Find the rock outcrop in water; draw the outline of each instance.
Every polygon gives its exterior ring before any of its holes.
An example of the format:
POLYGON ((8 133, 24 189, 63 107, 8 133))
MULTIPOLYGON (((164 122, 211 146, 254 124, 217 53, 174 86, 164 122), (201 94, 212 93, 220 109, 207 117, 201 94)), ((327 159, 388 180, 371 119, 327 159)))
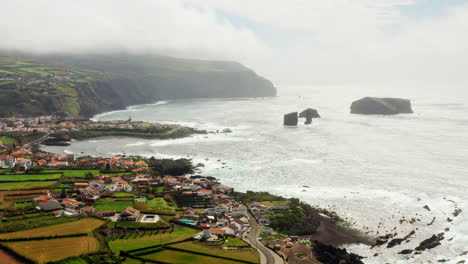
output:
POLYGON ((285 114, 284 117, 284 125, 287 126, 297 126, 298 122, 298 112, 291 112, 293 113, 285 114))
POLYGON ((313 123, 312 122, 312 118, 320 118, 320 116, 317 110, 309 108, 303 111, 299 114, 299 118, 306 118, 305 125, 313 123))
POLYGON ((370 97, 366 97, 359 100, 353 102, 351 106, 351 114, 378 115, 392 115, 404 113, 413 113, 410 100, 406 99, 396 98, 382 98, 370 97))

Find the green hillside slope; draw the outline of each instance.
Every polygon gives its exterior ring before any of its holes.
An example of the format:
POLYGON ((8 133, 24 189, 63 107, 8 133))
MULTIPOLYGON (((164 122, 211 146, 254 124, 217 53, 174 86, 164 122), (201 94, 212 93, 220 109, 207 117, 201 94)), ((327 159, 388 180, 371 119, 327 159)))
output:
POLYGON ((69 116, 81 116, 88 117, 100 112, 125 108, 130 105, 149 103, 159 100, 172 99, 201 98, 253 97, 276 96, 276 90, 271 82, 259 76, 249 69, 235 62, 210 61, 180 59, 160 56, 114 55, 42 56, 12 55, 0 54, 0 112, 2 116, 18 115, 59 114, 69 116))

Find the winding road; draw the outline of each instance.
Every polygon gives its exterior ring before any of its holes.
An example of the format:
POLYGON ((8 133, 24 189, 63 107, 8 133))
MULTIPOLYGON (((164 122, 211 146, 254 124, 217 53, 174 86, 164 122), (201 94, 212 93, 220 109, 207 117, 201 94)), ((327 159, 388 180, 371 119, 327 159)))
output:
POLYGON ((258 223, 253 215, 249 211, 250 225, 250 231, 245 238, 246 241, 259 252, 260 256, 260 264, 284 264, 283 259, 277 254, 268 248, 258 241, 257 235, 261 231, 262 227, 258 223))

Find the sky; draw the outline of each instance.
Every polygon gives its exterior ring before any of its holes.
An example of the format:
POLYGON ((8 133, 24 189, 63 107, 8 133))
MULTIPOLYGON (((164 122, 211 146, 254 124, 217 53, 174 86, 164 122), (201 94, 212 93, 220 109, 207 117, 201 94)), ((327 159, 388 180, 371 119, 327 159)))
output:
POLYGON ((367 84, 402 84, 468 86, 468 0, 232 0, 13 0, 0 0, 3 12, 0 18, 0 49, 4 49, 42 53, 72 53, 113 52, 152 53, 191 58, 239 61, 278 85, 367 84))

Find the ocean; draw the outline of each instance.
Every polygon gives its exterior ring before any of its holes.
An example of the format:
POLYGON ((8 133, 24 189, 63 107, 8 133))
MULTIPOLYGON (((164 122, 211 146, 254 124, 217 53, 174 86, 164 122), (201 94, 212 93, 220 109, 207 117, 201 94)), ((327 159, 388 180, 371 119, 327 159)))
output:
POLYGON ((127 154, 161 157, 187 157, 204 164, 203 174, 217 177, 224 183, 240 191, 267 191, 289 197, 297 197, 311 204, 332 209, 355 224, 358 229, 371 235, 397 234, 401 238, 413 230, 417 233, 408 241, 389 249, 384 246, 371 249, 363 245, 348 245, 348 249, 365 257, 364 263, 425 263, 446 259, 448 264, 468 259, 468 255, 460 255, 468 249, 468 103, 467 96, 460 91, 445 89, 402 89, 316 86, 318 87, 280 88, 279 96, 272 98, 224 99, 200 99, 161 101, 153 104, 132 106, 124 110, 95 115, 94 120, 125 120, 130 117, 134 120, 180 124, 217 132, 229 127, 233 133, 218 133, 171 140, 147 140, 132 138, 105 138, 77 141, 66 147, 43 147, 48 151, 59 153, 82 153, 105 156, 127 154), (415 113, 391 116, 373 116, 355 115, 348 113, 351 102, 366 96, 403 97, 411 100, 415 113), (304 126, 302 118, 297 128, 283 127, 283 114, 307 108, 317 109, 322 118, 313 120, 313 124, 304 126), (442 245, 418 255, 402 255, 397 253, 405 249, 413 249, 423 240, 441 232, 445 233, 442 245), (463 212, 456 217, 451 214, 459 207, 463 212), (423 209, 426 204, 431 210, 423 209))

